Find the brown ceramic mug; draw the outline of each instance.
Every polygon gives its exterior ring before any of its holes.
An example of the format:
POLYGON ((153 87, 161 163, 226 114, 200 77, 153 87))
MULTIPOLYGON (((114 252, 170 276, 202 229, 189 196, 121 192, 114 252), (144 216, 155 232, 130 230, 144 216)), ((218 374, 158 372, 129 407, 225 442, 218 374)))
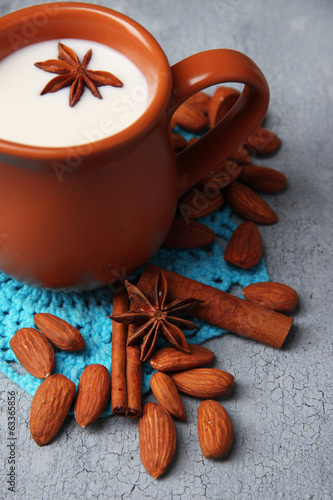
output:
POLYGON ((15 50, 15 44, 23 46, 50 39, 77 38, 100 42, 117 50, 133 61, 150 80, 148 107, 138 120, 121 132, 83 147, 60 148, 44 148, 0 140, 0 270, 23 283, 58 290, 88 290, 112 283, 120 277, 131 273, 145 263, 163 243, 173 221, 178 198, 208 172, 229 156, 260 124, 268 108, 269 92, 266 80, 259 68, 247 57, 239 52, 223 49, 211 50, 193 55, 170 67, 164 52, 154 38, 142 27, 124 15, 100 6, 78 3, 60 2, 29 7, 3 17, 0 21, 0 61, 15 50), (207 87, 226 82, 239 82, 245 84, 240 98, 225 118, 194 145, 179 154, 174 154, 170 133, 170 120, 177 107, 193 94, 207 87), (55 167, 63 171, 61 179, 55 173, 55 167))

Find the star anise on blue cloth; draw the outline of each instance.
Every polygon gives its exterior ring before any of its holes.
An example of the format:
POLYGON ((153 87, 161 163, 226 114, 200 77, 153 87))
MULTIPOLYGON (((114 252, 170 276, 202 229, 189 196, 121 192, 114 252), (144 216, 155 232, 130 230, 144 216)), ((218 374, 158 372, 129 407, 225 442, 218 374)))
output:
POLYGON ((130 346, 141 342, 141 361, 148 359, 154 350, 157 340, 160 334, 172 346, 179 350, 186 352, 190 352, 186 339, 182 329, 186 329, 190 330, 199 328, 194 323, 178 316, 185 313, 193 306, 203 302, 204 301, 192 298, 178 299, 166 304, 167 292, 167 282, 163 272, 161 271, 154 282, 149 299, 145 295, 137 286, 125 281, 125 286, 128 293, 131 304, 134 309, 124 313, 110 316, 112 320, 129 325, 132 324, 136 325, 132 332, 127 339, 127 345, 130 346))
POLYGON ((40 94, 43 95, 50 92, 54 92, 71 85, 69 97, 69 103, 72 108, 80 99, 84 89, 84 84, 96 98, 103 99, 97 87, 107 85, 117 87, 122 87, 123 83, 119 79, 109 72, 88 70, 87 67, 92 56, 91 48, 84 57, 81 64, 75 51, 60 42, 58 44, 58 59, 52 59, 42 62, 36 62, 35 66, 45 71, 59 75, 52 79, 44 88, 40 94))

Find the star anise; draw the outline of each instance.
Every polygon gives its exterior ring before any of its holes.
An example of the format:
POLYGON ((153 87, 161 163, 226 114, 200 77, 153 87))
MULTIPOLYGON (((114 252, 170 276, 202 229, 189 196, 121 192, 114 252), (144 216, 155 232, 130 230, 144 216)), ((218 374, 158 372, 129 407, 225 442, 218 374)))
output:
POLYGON ((122 87, 123 83, 111 73, 104 71, 95 71, 86 69, 89 63, 92 55, 92 49, 88 50, 83 59, 81 64, 74 50, 59 42, 58 45, 58 59, 53 59, 42 62, 36 62, 35 66, 45 71, 59 75, 52 79, 45 87, 42 91, 41 95, 51 92, 55 92, 61 89, 71 85, 69 97, 69 103, 72 108, 80 99, 84 89, 85 84, 96 98, 103 99, 97 87, 107 85, 117 87, 122 87))
POLYGON ((109 316, 112 320, 129 325, 133 324, 137 325, 128 338, 127 345, 133 345, 141 342, 141 361, 148 359, 154 350, 159 334, 161 334, 170 345, 184 352, 190 352, 186 339, 182 329, 198 329, 197 325, 186 319, 177 316, 186 312, 193 306, 203 302, 204 301, 192 298, 177 299, 166 305, 167 289, 167 282, 162 270, 154 282, 149 300, 145 295, 138 287, 125 280, 125 284, 129 297, 131 303, 135 309, 121 314, 109 316))

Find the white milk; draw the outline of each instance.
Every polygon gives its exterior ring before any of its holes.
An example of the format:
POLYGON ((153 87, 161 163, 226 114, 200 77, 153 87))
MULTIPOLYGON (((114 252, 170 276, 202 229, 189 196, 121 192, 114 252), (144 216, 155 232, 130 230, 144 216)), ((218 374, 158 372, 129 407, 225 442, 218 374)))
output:
POLYGON ((146 79, 136 65, 122 54, 100 43, 75 39, 62 39, 39 42, 19 50, 0 61, 0 138, 8 141, 42 147, 61 147, 74 146, 96 141, 115 134, 126 128, 138 119, 148 107, 148 88, 146 79), (124 83, 122 88, 103 86, 98 88, 103 99, 95 98, 86 86, 79 102, 71 108, 69 104, 69 96, 70 86, 53 93, 49 93, 41 96, 40 93, 47 83, 58 75, 41 70, 33 65, 34 63, 58 58, 58 41, 73 49, 81 62, 86 52, 92 48, 92 56, 87 69, 110 72, 124 83))

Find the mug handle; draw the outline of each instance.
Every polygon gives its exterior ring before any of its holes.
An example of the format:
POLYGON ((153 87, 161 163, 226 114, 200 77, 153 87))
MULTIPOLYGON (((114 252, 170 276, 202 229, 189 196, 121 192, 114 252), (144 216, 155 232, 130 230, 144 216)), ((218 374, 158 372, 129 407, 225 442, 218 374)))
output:
POLYGON ((170 120, 175 110, 187 99, 192 95, 212 85, 230 82, 244 83, 244 88, 239 99, 223 119, 201 138, 191 146, 176 155, 179 174, 178 188, 179 196, 195 185, 203 176, 215 168, 243 143, 247 138, 261 123, 267 111, 269 100, 269 87, 263 74, 256 64, 249 58, 240 52, 228 49, 215 49, 192 55, 172 66, 173 89, 168 108, 170 120))

